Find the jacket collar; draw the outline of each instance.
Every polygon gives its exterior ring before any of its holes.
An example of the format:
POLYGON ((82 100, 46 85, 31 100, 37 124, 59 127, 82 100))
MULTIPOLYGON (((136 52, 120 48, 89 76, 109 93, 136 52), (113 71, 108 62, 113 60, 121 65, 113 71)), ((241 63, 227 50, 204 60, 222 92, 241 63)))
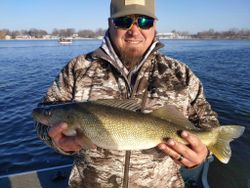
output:
POLYGON ((157 39, 153 42, 147 51, 142 60, 142 61, 129 72, 125 66, 123 64, 116 53, 110 40, 110 38, 108 32, 109 31, 107 31, 103 40, 100 48, 91 53, 92 58, 96 58, 98 59, 100 58, 105 60, 112 64, 126 79, 131 72, 133 72, 134 73, 138 71, 150 55, 154 52, 163 47, 164 47, 164 44, 163 44, 157 39))

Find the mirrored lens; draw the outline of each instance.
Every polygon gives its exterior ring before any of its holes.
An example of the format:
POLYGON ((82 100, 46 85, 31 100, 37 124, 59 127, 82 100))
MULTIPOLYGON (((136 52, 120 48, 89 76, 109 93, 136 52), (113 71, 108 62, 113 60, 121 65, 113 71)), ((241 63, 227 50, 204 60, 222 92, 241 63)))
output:
POLYGON ((137 23, 138 27, 140 27, 142 29, 148 29, 152 27, 154 22, 154 18, 149 17, 145 16, 139 16, 139 17, 135 19, 131 17, 125 16, 127 17, 121 17, 113 19, 113 22, 115 26, 119 28, 126 29, 130 28, 133 23, 137 23))
POLYGON ((120 18, 116 18, 113 20, 116 27, 127 29, 128 28, 132 25, 133 21, 133 18, 127 17, 118 17, 120 18))
POLYGON ((152 27, 154 22, 154 19, 149 17, 143 16, 142 16, 138 18, 138 26, 143 29, 148 29, 152 27))

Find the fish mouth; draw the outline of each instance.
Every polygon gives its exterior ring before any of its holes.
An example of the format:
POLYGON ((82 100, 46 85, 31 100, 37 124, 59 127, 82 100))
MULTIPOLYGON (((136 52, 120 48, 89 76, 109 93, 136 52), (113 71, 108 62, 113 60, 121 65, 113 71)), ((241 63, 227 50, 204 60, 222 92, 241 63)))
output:
POLYGON ((45 125, 48 125, 48 119, 44 114, 44 110, 41 108, 35 108, 34 110, 33 108, 32 115, 32 116, 34 120, 45 125))

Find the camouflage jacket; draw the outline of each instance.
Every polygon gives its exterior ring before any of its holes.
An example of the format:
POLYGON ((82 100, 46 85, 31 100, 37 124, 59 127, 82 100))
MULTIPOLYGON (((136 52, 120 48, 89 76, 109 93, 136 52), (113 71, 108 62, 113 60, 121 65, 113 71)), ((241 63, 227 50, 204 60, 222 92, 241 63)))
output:
MULTIPOLYGON (((56 102, 75 101, 79 101, 116 98, 125 99, 135 97, 145 100, 144 109, 149 110, 154 110, 166 104, 173 104, 191 121, 198 127, 210 127, 219 125, 216 115, 212 110, 205 98, 202 85, 200 81, 188 67, 188 66, 178 61, 161 54, 158 50, 163 45, 159 42, 154 42, 139 65, 129 72, 122 64, 113 49, 108 37, 105 37, 102 46, 96 50, 88 54, 79 56, 70 61, 63 69, 52 84, 43 100, 44 105, 56 102)), ((121 187, 122 183, 125 151, 112 151, 99 148, 95 150, 83 150, 76 155, 69 182, 70 187, 98 188, 99 187, 121 187)), ((161 153, 155 149, 150 150, 136 151, 131 151, 129 178, 129 186, 134 188, 139 187, 158 188, 165 187, 185 187, 179 171, 179 166, 173 162, 171 158, 161 153)), ((65 153, 55 146, 48 135, 48 127, 41 124, 36 124, 36 128, 39 136, 45 143, 63 153, 65 153)))

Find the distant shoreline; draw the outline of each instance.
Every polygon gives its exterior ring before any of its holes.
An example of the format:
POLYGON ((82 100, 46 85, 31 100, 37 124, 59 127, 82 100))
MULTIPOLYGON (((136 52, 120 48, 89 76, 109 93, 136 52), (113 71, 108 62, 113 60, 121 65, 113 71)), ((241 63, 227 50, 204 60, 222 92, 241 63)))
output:
MULTIPOLYGON (((91 40, 102 39, 105 35, 107 29, 98 29, 97 31, 87 30, 81 30, 77 31, 71 28, 66 29, 56 29, 51 33, 49 33, 45 30, 34 29, 26 30, 21 30, 11 31, 7 29, 0 29, 0 39, 11 40, 9 39, 26 40, 59 40, 60 37, 71 38, 74 40, 91 40)), ((236 29, 230 29, 226 31, 216 31, 212 29, 195 33, 183 32, 174 30, 170 32, 157 32, 157 37, 161 39, 173 39, 184 40, 188 39, 195 40, 250 40, 250 29, 240 29, 234 28, 236 29)))
MULTIPOLYGON (((223 38, 213 38, 215 39, 211 38, 175 38, 177 39, 173 38, 159 38, 159 40, 244 40, 242 41, 247 40, 245 41, 250 40, 250 39, 231 38, 227 39, 223 38)), ((57 41, 60 39, 49 39, 37 38, 33 38, 31 39, 0 39, 0 41, 57 41)), ((73 39, 73 41, 86 40, 103 40, 99 38, 76 38, 78 39, 73 39)))
MULTIPOLYGON (((245 40, 249 41, 250 39, 249 37, 249 39, 235 38, 159 38, 159 40, 245 40)), ((60 39, 49 39, 37 38, 27 39, 23 38, 25 39, 0 39, 0 41, 47 41, 45 40, 50 41, 57 41, 60 39)), ((77 39, 72 39, 73 41, 90 40, 102 40, 102 38, 75 38, 77 39)))
MULTIPOLYGON (((53 41, 57 41, 60 39, 51 39, 37 38, 27 39, 23 38, 25 39, 0 39, 2 41, 44 41, 48 40, 53 41)), ((95 38, 78 38, 76 39, 72 39, 73 41, 78 40, 101 40, 103 39, 95 38)))

